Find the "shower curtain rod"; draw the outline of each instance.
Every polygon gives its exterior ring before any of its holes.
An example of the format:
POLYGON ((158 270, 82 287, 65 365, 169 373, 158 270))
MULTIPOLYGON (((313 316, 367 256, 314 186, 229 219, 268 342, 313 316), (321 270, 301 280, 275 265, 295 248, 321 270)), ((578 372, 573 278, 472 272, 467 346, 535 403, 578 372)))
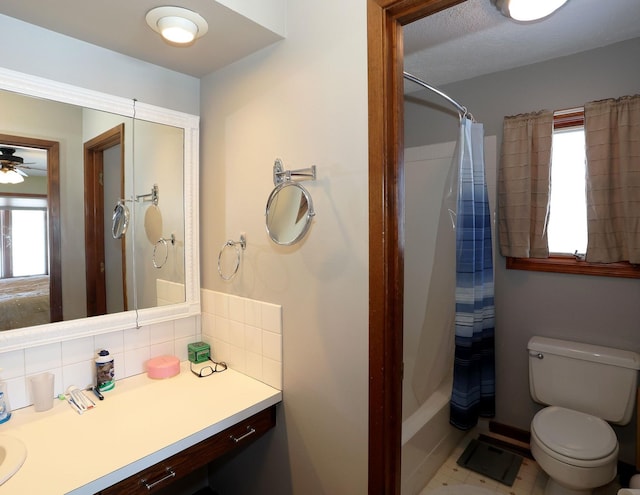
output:
POLYGON ((427 83, 407 72, 403 72, 403 76, 407 79, 437 94, 448 101, 455 106, 458 110, 461 119, 465 117, 470 115, 466 107, 462 106, 452 98, 437 88, 427 83))

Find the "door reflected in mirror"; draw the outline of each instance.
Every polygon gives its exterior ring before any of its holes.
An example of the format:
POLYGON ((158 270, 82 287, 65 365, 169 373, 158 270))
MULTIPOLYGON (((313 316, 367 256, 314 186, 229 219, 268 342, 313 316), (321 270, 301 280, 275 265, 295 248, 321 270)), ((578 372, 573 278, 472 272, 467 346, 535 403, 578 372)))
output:
POLYGON ((315 214, 311 198, 307 190, 296 182, 287 181, 276 186, 268 198, 266 209, 266 228, 270 238, 278 245, 291 245, 300 241, 310 228, 312 218, 315 214))
MULTIPOLYGON (((12 120, 5 122, 6 134, 1 134, 0 146, 19 147, 15 154, 25 158, 19 172, 24 180, 17 184, 0 182, 0 254, 4 260, 10 260, 11 245, 16 253, 26 253, 15 243, 21 239, 18 229, 26 221, 17 219, 19 215, 39 212, 42 225, 37 229, 31 228, 42 242, 27 244, 44 246, 44 255, 37 257, 44 269, 23 273, 19 265, 12 267, 8 261, 0 271, 0 330, 9 330, 136 309, 149 308, 185 302, 185 222, 184 165, 185 141, 183 128, 0 90, 0 107, 12 120), (154 247, 160 238, 176 238, 168 251, 166 263, 160 268, 154 266, 154 247), (156 205, 136 198, 148 194, 157 183, 164 194, 156 205), (44 155, 43 164, 35 164, 25 150, 29 146, 44 155), (148 207, 153 209, 153 228, 149 229, 145 220, 148 207), (38 136, 47 136, 51 141, 44 141, 38 136)), ((36 254, 27 258, 34 262, 36 254)))

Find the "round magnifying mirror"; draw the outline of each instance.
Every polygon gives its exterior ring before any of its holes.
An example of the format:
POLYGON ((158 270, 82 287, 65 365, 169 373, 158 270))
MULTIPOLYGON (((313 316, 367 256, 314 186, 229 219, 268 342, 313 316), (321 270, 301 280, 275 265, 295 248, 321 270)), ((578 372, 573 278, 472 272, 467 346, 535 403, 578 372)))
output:
POLYGON ((112 220, 112 235, 114 239, 118 239, 122 238, 125 234, 127 230, 129 222, 129 210, 123 201, 118 201, 114 209, 112 220))
POLYGON ((162 238, 163 224, 162 216, 159 207, 156 205, 150 205, 145 212, 144 225, 147 238, 151 244, 155 244, 158 240, 162 238))
POLYGON ((270 238, 278 245, 292 245, 302 239, 310 227, 311 219, 315 214, 311 198, 307 190, 295 182, 283 182, 276 187, 269 196, 266 207, 266 228, 270 238))

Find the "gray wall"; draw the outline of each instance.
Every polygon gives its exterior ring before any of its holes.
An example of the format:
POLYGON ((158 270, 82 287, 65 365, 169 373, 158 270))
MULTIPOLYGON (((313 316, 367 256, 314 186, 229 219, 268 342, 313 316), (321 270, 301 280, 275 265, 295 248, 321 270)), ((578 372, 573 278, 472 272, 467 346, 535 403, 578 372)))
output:
POLYGON ((3 36, 1 67, 125 98, 135 98, 139 101, 199 116, 199 79, 132 58, 91 44, 38 27, 4 15, 0 14, 0 30, 3 36))
POLYGON ((278 426, 219 473, 216 484, 222 494, 361 494, 367 490, 368 420, 368 244, 367 23, 365 3, 334 0, 311 2, 287 0, 287 39, 199 80, 179 74, 0 15, 3 38, 3 67, 194 114, 201 114, 201 271, 203 287, 277 303, 283 305, 284 404, 279 407, 278 426), (295 247, 278 247, 268 240, 264 226, 264 207, 272 185, 272 169, 275 157, 281 157, 288 170, 318 165, 318 181, 304 183, 311 193, 317 213, 307 238, 295 247), (227 284, 219 278, 216 265, 218 249, 229 238, 237 239, 241 231, 247 233, 247 246, 238 277, 227 284))
POLYGON ((214 486, 223 494, 268 494, 340 495, 367 493, 368 429, 368 208, 366 8, 365 2, 287 0, 287 39, 202 78, 201 177, 201 265, 202 287, 279 304, 283 306, 283 336, 284 396, 275 430, 216 475, 214 486), (317 165, 317 180, 302 183, 312 196, 316 215, 306 238, 294 247, 278 246, 267 238, 263 208, 273 187, 272 167, 278 156, 289 170, 317 165), (226 239, 238 238, 240 232, 246 232, 247 244, 237 278, 227 284, 217 275, 217 251, 226 239))
MULTIPOLYGON (((496 421, 529 430, 530 420, 539 407, 529 398, 526 344, 531 336, 540 335, 622 348, 640 352, 640 280, 510 270, 506 270, 504 258, 495 252, 497 409, 496 421)), ((500 144, 503 116, 545 109, 553 110, 580 106, 589 101, 640 93, 640 38, 599 49, 448 85, 441 88, 471 111, 477 120, 485 124, 485 135, 497 135, 500 144)), ((415 101, 415 97, 427 99, 440 107, 442 102, 425 91, 409 97, 405 105, 405 145, 409 147, 452 140, 456 137, 457 119, 415 101)), ((621 442, 621 458, 627 462, 635 462, 635 418, 629 426, 616 429, 621 442)))

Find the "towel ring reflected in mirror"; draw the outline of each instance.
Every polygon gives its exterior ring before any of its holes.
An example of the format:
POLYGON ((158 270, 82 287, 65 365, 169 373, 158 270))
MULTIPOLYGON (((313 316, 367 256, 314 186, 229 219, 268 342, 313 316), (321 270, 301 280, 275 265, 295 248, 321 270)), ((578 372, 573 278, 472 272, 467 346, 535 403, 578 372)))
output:
POLYGON ((285 171, 281 161, 276 159, 273 173, 276 186, 268 197, 265 214, 266 218, 266 231, 273 242, 279 245, 292 245, 300 241, 310 229, 312 219, 315 213, 311 196, 307 190, 300 184, 292 179, 296 177, 303 177, 299 180, 316 180, 316 166, 305 169, 290 171, 285 171))
POLYGON ((175 244, 175 235, 172 233, 169 239, 162 237, 155 243, 153 250, 152 259, 152 263, 154 268, 158 269, 162 268, 165 264, 168 258, 169 250, 169 242, 173 247, 175 244), (158 256, 157 251, 159 246, 164 246, 164 257, 158 256))

